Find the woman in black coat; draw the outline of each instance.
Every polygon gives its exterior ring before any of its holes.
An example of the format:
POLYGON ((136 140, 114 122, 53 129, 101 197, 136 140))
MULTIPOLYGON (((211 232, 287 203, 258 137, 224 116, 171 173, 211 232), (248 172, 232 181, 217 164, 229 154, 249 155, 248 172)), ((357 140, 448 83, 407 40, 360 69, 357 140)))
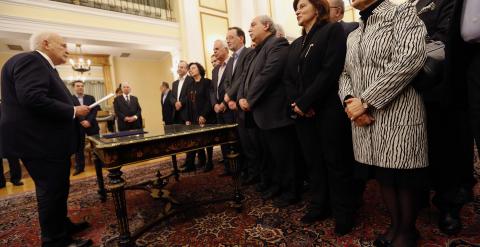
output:
POLYGON ((301 221, 305 223, 310 223, 327 218, 331 210, 336 221, 335 232, 339 235, 343 235, 351 231, 353 224, 352 187, 351 189, 353 156, 351 139, 350 124, 347 118, 342 104, 338 96, 338 80, 343 68, 346 51, 346 38, 341 23, 329 23, 329 6, 327 0, 295 0, 293 6, 296 12, 298 24, 303 27, 303 35, 292 43, 289 51, 288 62, 284 79, 292 109, 292 116, 296 121, 296 129, 309 172, 311 185, 312 199, 307 212, 301 221))
MULTIPOLYGON (((190 75, 194 80, 193 82, 187 90, 187 97, 188 121, 191 124, 197 124, 202 125, 212 123, 213 119, 212 108, 210 101, 209 94, 212 80, 205 78, 205 70, 201 64, 195 62, 188 65, 190 75)), ((210 171, 213 167, 212 159, 213 147, 208 147, 207 149, 208 161, 205 155, 205 150, 203 149, 187 153, 186 167, 185 171, 192 171, 196 170, 194 163, 195 155, 198 154, 199 162, 199 167, 205 167, 204 171, 210 171)))

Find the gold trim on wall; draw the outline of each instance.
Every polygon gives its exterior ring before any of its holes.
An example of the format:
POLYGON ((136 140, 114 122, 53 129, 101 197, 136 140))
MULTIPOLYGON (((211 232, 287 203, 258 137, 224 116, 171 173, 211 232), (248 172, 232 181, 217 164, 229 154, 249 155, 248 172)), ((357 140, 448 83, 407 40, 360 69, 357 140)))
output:
POLYGON ((218 6, 207 5, 209 4, 204 1, 206 0, 199 0, 199 5, 200 7, 212 10, 219 11, 224 13, 228 13, 228 9, 227 0, 223 0, 225 8, 218 8, 218 6))
POLYGON ((208 49, 212 49, 212 47, 207 47, 206 41, 207 39, 205 31, 204 16, 209 16, 219 18, 226 20, 227 25, 226 26, 223 35, 226 35, 228 28, 229 26, 230 28, 229 19, 226 17, 222 16, 204 12, 200 12, 200 19, 202 38, 202 42, 204 57, 204 66, 206 70, 207 76, 207 77, 211 78, 211 70, 213 69, 210 62, 210 55, 208 51, 208 49))

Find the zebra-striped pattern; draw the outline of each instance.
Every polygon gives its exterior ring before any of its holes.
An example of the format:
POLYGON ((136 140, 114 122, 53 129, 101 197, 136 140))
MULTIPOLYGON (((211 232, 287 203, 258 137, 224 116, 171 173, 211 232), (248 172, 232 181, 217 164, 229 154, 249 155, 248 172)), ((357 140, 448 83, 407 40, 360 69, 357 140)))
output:
POLYGON ((417 17, 415 7, 410 3, 396 5, 387 0, 376 8, 367 21, 367 25, 361 22, 359 27, 349 35, 347 43, 347 54, 345 66, 339 82, 339 95, 342 100, 348 95, 362 98, 371 105, 370 111, 376 121, 371 125, 366 127, 356 127, 352 122, 352 130, 355 159, 362 163, 386 168, 407 169, 420 168, 428 166, 426 122, 424 105, 421 97, 409 84, 413 78, 423 65, 426 59, 425 48, 426 30, 421 20, 417 17))

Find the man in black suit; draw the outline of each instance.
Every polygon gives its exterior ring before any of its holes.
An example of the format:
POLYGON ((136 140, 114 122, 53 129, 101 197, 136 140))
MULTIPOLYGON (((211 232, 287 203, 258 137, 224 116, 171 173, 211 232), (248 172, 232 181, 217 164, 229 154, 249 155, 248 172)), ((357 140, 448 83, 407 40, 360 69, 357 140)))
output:
POLYGON ((142 123, 141 108, 139 103, 138 98, 130 94, 131 90, 130 85, 126 82, 122 82, 122 95, 117 96, 114 100, 114 109, 117 116, 117 123, 119 131, 124 131, 128 130, 141 129, 143 128, 142 123))
POLYGON ((249 59, 243 74, 244 81, 240 86, 237 97, 245 119, 245 124, 259 128, 263 149, 274 161, 262 162, 261 175, 261 182, 266 189, 263 195, 263 199, 269 199, 280 195, 273 203, 280 208, 299 201, 298 185, 296 183, 295 164, 295 150, 288 145, 294 143, 296 137, 292 119, 288 119, 289 113, 289 106, 287 101, 285 87, 282 82, 282 78, 288 52, 288 41, 284 38, 276 38, 272 19, 267 16, 258 16, 252 20, 249 31, 252 41, 257 44, 249 59))
MULTIPOLYGON (((429 173, 432 183, 432 188, 435 192, 432 202, 440 211, 438 226, 441 231, 447 234, 456 234, 461 230, 460 209, 467 202, 460 197, 464 182, 467 187, 473 187, 473 149, 473 139, 469 128, 467 83, 465 79, 460 79, 463 75, 453 77, 448 73, 458 50, 452 52, 446 51, 445 64, 446 68, 437 84, 432 88, 426 89, 422 94, 426 110, 427 122, 429 165, 429 173), (449 112, 449 118, 445 118, 445 112, 449 112), (461 174, 467 173, 468 178, 461 174)), ((424 23, 430 40, 441 41, 446 44, 447 48, 451 47, 450 38, 451 32, 449 30, 455 6, 455 1, 445 0, 420 0, 416 2, 417 13, 424 23)), ((427 190, 423 198, 427 203, 430 195, 427 190)))
MULTIPOLYGON (((75 154, 75 169, 72 175, 75 176, 83 172, 85 167, 85 159, 84 155, 85 141, 85 135, 90 136, 99 134, 99 127, 97 122, 96 117, 98 110, 100 110, 100 106, 97 106, 90 110, 88 115, 84 117, 78 117, 77 120, 80 126, 80 137, 78 150, 75 154)), ((75 106, 83 105, 88 106, 95 103, 95 98, 90 95, 84 94, 84 81, 74 81, 72 86, 75 93, 72 97, 75 106)))
POLYGON ((92 244, 91 240, 72 240, 71 235, 88 227, 88 223, 73 224, 67 216, 67 202, 69 190, 70 157, 76 150, 78 143, 78 127, 74 118, 87 115, 89 111, 88 106, 74 106, 70 93, 56 70, 55 65, 64 64, 68 56, 67 47, 64 39, 57 34, 44 32, 32 36, 32 46, 36 51, 17 54, 8 60, 3 67, 1 76, 2 110, 2 117, 0 123, 0 138, 3 154, 7 157, 21 158, 35 184, 41 233, 42 246, 88 246, 92 244))
POLYGON ((169 88, 169 84, 166 82, 162 82, 160 89, 161 91, 161 97, 162 115, 165 125, 169 125, 174 123, 175 104, 176 100, 173 94, 170 90, 169 88))
POLYGON ((345 22, 342 20, 344 16, 345 6, 343 0, 328 0, 328 2, 330 6, 330 17, 331 21, 336 22, 341 22, 343 28, 344 28, 345 34, 348 38, 349 33, 353 31, 357 28, 358 28, 359 24, 358 22, 345 22))
MULTIPOLYGON (((217 60, 218 65, 213 68, 212 75, 212 85, 210 94, 211 104, 216 114, 217 124, 228 124, 235 123, 235 118, 234 114, 228 107, 228 103, 224 101, 225 97, 226 90, 226 78, 232 68, 233 67, 228 68, 227 65, 229 61, 229 53, 228 46, 226 42, 222 40, 215 40, 214 45, 214 54, 217 60)), ((224 160, 229 150, 229 145, 222 145, 221 149, 224 160)), ((221 176, 229 175, 230 173, 225 163, 225 169, 221 176)))
POLYGON ((258 129, 254 128, 246 128, 243 120, 239 117, 237 105, 237 97, 238 89, 241 83, 241 76, 244 69, 244 62, 247 55, 253 49, 244 47, 246 40, 244 31, 237 27, 230 27, 227 33, 226 39, 229 48, 233 53, 229 60, 228 60, 226 72, 224 102, 227 102, 228 108, 234 112, 236 121, 239 124, 238 129, 240 140, 242 155, 243 184, 246 185, 256 183, 259 179, 259 165, 261 161, 261 145, 260 145, 258 129))
MULTIPOLYGON (((22 174, 20 164, 18 159, 14 158, 7 158, 10 170, 10 179, 11 183, 15 186, 20 186, 24 184, 21 180, 22 174)), ((1 145, 0 148, 0 188, 4 188, 6 185, 6 180, 4 174, 3 164, 2 160, 3 156, 1 152, 1 145)), ((0 108, 0 119, 1 117, 1 106, 0 108)))
POLYGON ((172 83, 172 91, 173 95, 176 100, 175 104, 174 121, 175 124, 185 124, 188 119, 187 98, 188 99, 187 91, 189 87, 193 82, 193 79, 187 74, 188 70, 188 63, 182 59, 178 65, 177 72, 180 78, 172 83))

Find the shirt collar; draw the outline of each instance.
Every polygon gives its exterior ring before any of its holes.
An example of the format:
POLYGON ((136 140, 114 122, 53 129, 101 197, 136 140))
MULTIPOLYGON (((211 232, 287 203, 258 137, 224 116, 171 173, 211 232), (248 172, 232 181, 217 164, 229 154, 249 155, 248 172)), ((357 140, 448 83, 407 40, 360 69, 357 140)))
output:
POLYGON ((129 97, 129 93, 127 96, 127 94, 123 94, 123 95, 125 99, 128 95, 129 97))
POLYGON ((53 62, 49 56, 39 50, 36 50, 37 52, 45 58, 52 67, 54 69, 56 69, 54 64, 53 63, 53 62))
POLYGON ((186 79, 187 75, 186 73, 184 76, 179 78, 179 81, 184 81, 186 79))
POLYGON ((242 51, 245 47, 246 46, 242 46, 242 47, 238 49, 235 53, 236 55, 237 53, 237 60, 238 58, 238 57, 242 51))

